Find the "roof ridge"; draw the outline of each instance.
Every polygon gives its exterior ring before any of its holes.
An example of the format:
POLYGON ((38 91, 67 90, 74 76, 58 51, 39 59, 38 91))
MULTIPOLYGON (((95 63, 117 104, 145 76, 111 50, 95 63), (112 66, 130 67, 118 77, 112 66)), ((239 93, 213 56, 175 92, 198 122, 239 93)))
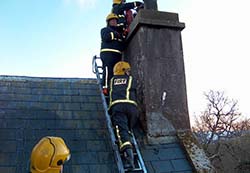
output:
POLYGON ((0 75, 0 80, 5 81, 24 81, 22 82, 29 81, 42 82, 46 81, 61 82, 75 82, 92 83, 96 83, 96 79, 94 78, 78 78, 62 77, 41 77, 25 76, 18 76, 4 75, 0 75))

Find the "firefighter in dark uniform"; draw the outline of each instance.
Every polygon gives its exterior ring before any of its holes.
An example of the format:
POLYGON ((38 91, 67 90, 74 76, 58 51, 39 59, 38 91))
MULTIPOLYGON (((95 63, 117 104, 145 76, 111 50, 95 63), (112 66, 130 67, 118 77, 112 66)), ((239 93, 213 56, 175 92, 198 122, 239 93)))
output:
POLYGON ((120 31, 121 32, 122 32, 126 35, 127 30, 128 26, 127 27, 126 17, 125 15, 126 11, 140 7, 141 8, 143 7, 143 3, 141 2, 136 1, 134 2, 126 3, 125 4, 126 0, 113 0, 112 12, 116 14, 118 17, 118 22, 117 26, 119 27, 120 31))
POLYGON ((107 27, 101 29, 101 42, 102 40, 101 47, 100 55, 103 65, 103 75, 102 79, 103 93, 108 96, 108 87, 111 77, 112 79, 113 73, 113 69, 114 65, 122 59, 122 52, 124 49, 124 39, 121 33, 118 32, 117 22, 118 18, 117 14, 112 13, 107 16, 106 20, 107 24, 107 27))
POLYGON ((133 147, 131 139, 131 131, 138 119, 138 112, 136 98, 136 86, 135 82, 133 78, 130 74, 130 64, 124 61, 119 61, 114 67, 114 75, 110 82, 110 96, 109 111, 113 125, 115 128, 116 134, 118 141, 120 150, 124 155, 126 159, 127 163, 126 167, 132 169, 134 168, 134 164, 133 147))

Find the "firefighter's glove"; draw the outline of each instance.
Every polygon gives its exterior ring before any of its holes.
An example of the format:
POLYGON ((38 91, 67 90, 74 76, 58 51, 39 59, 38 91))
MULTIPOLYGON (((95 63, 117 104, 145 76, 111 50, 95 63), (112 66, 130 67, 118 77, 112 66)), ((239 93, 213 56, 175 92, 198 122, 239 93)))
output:
POLYGON ((102 91, 105 96, 108 96, 109 92, 108 93, 108 88, 103 88, 103 90, 102 91))
POLYGON ((124 30, 123 33, 123 39, 127 39, 126 38, 128 34, 129 30, 128 28, 124 30))

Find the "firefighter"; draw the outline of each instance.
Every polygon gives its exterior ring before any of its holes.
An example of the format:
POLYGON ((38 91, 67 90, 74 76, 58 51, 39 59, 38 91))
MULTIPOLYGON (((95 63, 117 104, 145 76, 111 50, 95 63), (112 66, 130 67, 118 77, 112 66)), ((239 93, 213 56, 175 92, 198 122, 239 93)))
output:
POLYGON ((119 31, 124 33, 124 35, 127 35, 128 30, 128 26, 131 22, 132 21, 127 21, 126 18, 128 19, 129 19, 133 16, 130 15, 133 15, 131 11, 132 9, 136 9, 143 8, 143 3, 141 2, 136 1, 134 2, 126 3, 126 0, 113 0, 112 12, 115 13, 118 17, 118 23, 117 25, 119 28, 121 30, 119 31), (126 12, 128 16, 126 17, 126 12))
POLYGON ((31 154, 30 163, 30 172, 28 173, 62 173, 63 169, 63 164, 70 159, 70 152, 65 143, 63 139, 59 137, 52 137, 46 136, 48 137, 43 137, 34 147, 31 154))
POLYGON ((114 65, 114 75, 110 82, 110 95, 109 112, 111 116, 112 123, 115 129, 116 135, 118 140, 120 152, 124 154, 127 163, 125 167, 132 169, 135 167, 134 164, 133 147, 131 139, 131 131, 138 119, 138 112, 136 98, 136 86, 135 82, 133 78, 130 74, 130 64, 124 61, 121 61, 114 65))
POLYGON ((101 42, 102 40, 101 47, 100 56, 102 61, 103 67, 103 72, 102 81, 103 91, 104 95, 108 96, 108 88, 109 82, 113 75, 113 69, 114 65, 122 59, 122 53, 124 49, 124 38, 121 33, 119 33, 117 25, 118 16, 114 13, 110 13, 106 18, 107 25, 108 26, 101 29, 101 42))

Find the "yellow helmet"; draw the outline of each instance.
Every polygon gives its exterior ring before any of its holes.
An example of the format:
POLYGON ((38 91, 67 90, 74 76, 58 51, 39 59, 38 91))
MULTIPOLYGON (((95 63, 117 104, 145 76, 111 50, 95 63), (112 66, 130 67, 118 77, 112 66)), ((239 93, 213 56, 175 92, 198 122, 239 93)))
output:
POLYGON ((65 143, 63 139, 59 137, 43 137, 35 146, 32 151, 30 161, 30 172, 33 173, 61 173, 62 168, 64 163, 70 159, 70 152, 65 143))
POLYGON ((124 0, 113 0, 113 4, 119 4, 124 0))
POLYGON ((107 22, 112 19, 118 19, 118 16, 116 14, 112 13, 110 13, 106 18, 106 22, 107 22))
POLYGON ((114 75, 123 75, 126 73, 124 72, 131 69, 131 68, 129 63, 124 61, 120 61, 116 63, 113 69, 114 75))

